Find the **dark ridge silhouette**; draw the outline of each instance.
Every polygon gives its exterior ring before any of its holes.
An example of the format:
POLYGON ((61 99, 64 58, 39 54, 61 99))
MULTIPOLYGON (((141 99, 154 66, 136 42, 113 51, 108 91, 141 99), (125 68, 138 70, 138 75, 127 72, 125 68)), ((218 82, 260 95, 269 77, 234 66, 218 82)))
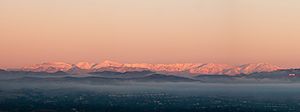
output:
POLYGON ((119 75, 123 73, 121 72, 107 71, 102 71, 100 72, 91 72, 88 74, 96 75, 100 75, 104 74, 111 75, 119 75))
POLYGON ((145 70, 143 71, 130 71, 122 73, 124 74, 147 74, 156 73, 149 70, 145 70))
POLYGON ((88 73, 96 76, 111 78, 132 78, 143 77, 150 74, 151 74, 155 73, 151 71, 138 71, 122 72, 118 72, 108 71, 105 71, 101 72, 96 72, 88 73))
POLYGON ((133 80, 140 81, 150 81, 161 82, 165 81, 170 82, 188 82, 197 81, 189 78, 188 78, 171 75, 157 74, 152 74, 150 75, 149 75, 145 77, 133 79, 133 80))
POLYGON ((44 75, 59 75, 57 76, 66 75, 71 75, 65 72, 61 71, 60 71, 53 73, 43 72, 39 72, 25 71, 8 71, 2 70, 4 71, 0 71, 0 73, 10 75, 35 75, 39 76, 44 75))
POLYGON ((0 73, 2 73, 7 72, 3 69, 0 69, 0 73))
POLYGON ((300 69, 283 69, 285 70, 281 70, 270 72, 266 72, 254 73, 246 76, 244 77, 251 78, 260 78, 258 79, 267 78, 275 79, 286 78, 299 78, 300 76, 300 69))

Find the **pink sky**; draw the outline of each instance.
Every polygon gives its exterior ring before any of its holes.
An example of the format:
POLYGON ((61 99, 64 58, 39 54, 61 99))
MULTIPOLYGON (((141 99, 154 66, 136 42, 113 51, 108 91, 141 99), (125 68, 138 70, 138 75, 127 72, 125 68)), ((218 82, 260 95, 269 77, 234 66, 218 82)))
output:
POLYGON ((285 67, 300 67, 300 44, 299 46, 300 38, 300 0, 0 0, 0 67, 18 67, 30 64, 39 63, 49 61, 62 61, 71 63, 75 63, 81 61, 98 62, 108 59, 128 63, 166 63, 199 62, 203 63, 210 62, 216 63, 237 64, 263 62, 271 63, 285 67))

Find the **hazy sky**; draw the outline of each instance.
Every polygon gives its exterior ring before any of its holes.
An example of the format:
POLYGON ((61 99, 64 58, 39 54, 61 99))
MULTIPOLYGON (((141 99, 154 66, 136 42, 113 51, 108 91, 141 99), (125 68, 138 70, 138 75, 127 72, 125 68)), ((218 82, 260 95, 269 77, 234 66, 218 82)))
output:
POLYGON ((300 67, 300 0, 0 0, 0 67, 17 67, 25 65, 50 61, 63 61, 71 63, 75 63, 81 61, 96 62, 100 62, 107 59, 128 63, 168 63, 197 62, 204 63, 208 62, 234 64, 265 62, 279 65, 285 67, 300 67))

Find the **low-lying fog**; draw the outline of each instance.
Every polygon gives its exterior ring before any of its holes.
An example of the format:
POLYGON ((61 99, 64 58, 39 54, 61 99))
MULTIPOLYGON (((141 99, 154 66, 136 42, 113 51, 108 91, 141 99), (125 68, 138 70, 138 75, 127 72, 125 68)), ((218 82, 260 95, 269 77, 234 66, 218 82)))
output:
POLYGON ((157 83, 153 82, 126 82, 110 84, 88 84, 84 83, 64 82, 56 83, 48 82, 43 83, 29 82, 0 82, 0 89, 2 92, 6 91, 10 91, 26 89, 36 90, 55 91, 66 91, 66 92, 70 90, 74 91, 101 92, 107 92, 124 94, 129 93, 142 93, 153 92, 173 94, 180 95, 189 95, 193 96, 206 95, 216 95, 237 96, 255 96, 259 97, 278 96, 285 94, 284 96, 291 96, 300 94, 300 84, 224 84, 192 82, 161 82, 157 83))

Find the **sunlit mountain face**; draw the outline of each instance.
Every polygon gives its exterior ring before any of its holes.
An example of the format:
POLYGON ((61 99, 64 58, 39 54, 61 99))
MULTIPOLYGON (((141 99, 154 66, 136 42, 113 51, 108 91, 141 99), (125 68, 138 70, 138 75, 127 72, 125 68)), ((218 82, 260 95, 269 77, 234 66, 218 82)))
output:
POLYGON ((235 66, 224 64, 205 63, 205 64, 186 63, 168 64, 145 64, 147 63, 139 64, 126 64, 110 61, 107 60, 101 63, 96 63, 80 62, 76 64, 72 64, 61 62, 51 62, 33 65, 34 66, 28 66, 18 69, 22 71, 43 72, 53 73, 56 72, 61 71, 74 74, 79 74, 91 72, 109 71, 120 72, 139 71, 143 71, 147 70, 160 73, 171 74, 180 75, 178 74, 196 75, 203 74, 210 75, 208 74, 215 75, 230 75, 249 74, 257 72, 268 72, 275 71, 281 69, 280 67, 273 65, 265 63, 246 64, 239 66, 235 66))

